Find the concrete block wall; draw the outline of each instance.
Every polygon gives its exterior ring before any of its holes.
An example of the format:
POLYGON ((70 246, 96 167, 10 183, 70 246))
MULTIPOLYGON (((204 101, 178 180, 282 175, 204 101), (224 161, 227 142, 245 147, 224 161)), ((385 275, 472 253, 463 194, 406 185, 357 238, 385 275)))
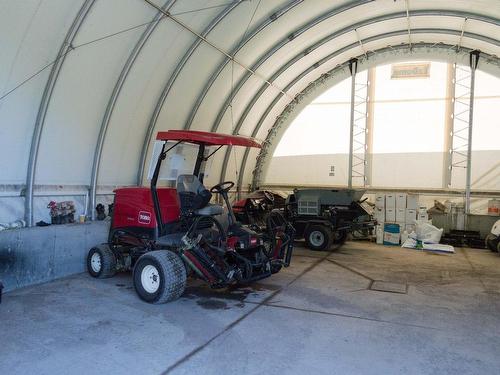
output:
POLYGON ((9 291, 22 287, 49 281, 74 274, 84 272, 86 268, 86 258, 88 250, 93 246, 107 241, 107 237, 109 229, 109 221, 93 222, 81 224, 53 225, 45 227, 34 227, 0 231, 0 277, 5 287, 4 291, 9 291))

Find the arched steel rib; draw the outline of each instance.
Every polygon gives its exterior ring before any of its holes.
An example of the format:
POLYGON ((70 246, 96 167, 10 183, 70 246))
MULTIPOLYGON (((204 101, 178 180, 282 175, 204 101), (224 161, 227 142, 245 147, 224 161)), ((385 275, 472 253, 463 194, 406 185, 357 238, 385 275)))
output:
POLYGON ((81 26, 85 20, 95 1, 96 0, 85 0, 70 27, 60 48, 55 62, 51 69, 48 79, 43 92, 38 111, 34 126, 27 169, 26 187, 25 194, 25 218, 27 226, 33 226, 33 205, 34 187, 37 163, 38 153, 46 116, 53 92, 66 57, 73 47, 72 45, 81 26))
MULTIPOLYGON (((136 43, 125 63, 119 76, 115 84, 107 105, 101 124, 96 144, 91 173, 89 211, 91 214, 91 219, 95 221, 96 191, 102 152, 108 128, 118 97, 131 69, 144 46, 157 27, 163 17, 163 13, 157 12, 152 21, 148 25, 136 43)), ((162 9, 167 10, 174 5, 176 0, 169 0, 164 3, 162 9)))
MULTIPOLYGON (((165 85, 156 104, 149 122, 143 142, 139 163, 139 167, 137 175, 137 184, 141 185, 143 177, 150 141, 163 105, 170 92, 171 89, 183 68, 198 46, 202 43, 202 39, 197 38, 192 44, 183 56, 175 68, 165 85)), ((234 2, 229 5, 220 13, 214 18, 201 34, 202 36, 206 36, 238 5, 242 2, 234 2)))

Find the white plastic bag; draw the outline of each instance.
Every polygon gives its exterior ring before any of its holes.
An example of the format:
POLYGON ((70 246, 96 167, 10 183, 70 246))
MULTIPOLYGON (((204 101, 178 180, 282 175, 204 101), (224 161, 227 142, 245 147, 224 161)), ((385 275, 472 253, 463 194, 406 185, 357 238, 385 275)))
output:
POLYGON ((443 233, 443 229, 440 229, 432 225, 429 221, 423 220, 416 220, 416 231, 417 239, 425 243, 430 243, 439 244, 440 240, 443 233))

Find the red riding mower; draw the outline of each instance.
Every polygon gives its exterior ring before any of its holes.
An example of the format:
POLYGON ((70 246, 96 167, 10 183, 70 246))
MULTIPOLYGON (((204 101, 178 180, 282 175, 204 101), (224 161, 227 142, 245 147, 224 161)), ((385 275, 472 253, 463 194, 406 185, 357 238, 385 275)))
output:
POLYGON ((205 280, 212 288, 221 288, 231 285, 246 284, 265 278, 289 265, 293 249, 294 230, 278 211, 270 215, 265 228, 251 228, 236 221, 227 193, 235 184, 229 181, 220 183, 207 190, 203 184, 206 161, 224 146, 261 147, 256 141, 250 138, 197 131, 170 130, 158 133, 153 156, 156 161, 154 169, 150 171, 151 186, 122 188, 115 190, 115 196, 111 227, 107 244, 96 246, 90 250, 87 259, 88 272, 94 277, 101 278, 111 277, 118 271, 133 270, 133 281, 135 289, 140 298, 151 303, 165 303, 183 295, 188 275, 205 280), (212 193, 220 194, 226 204, 227 212, 220 205, 210 204, 212 193), (176 187, 156 187, 160 179, 176 180, 176 187), (210 153, 209 146, 217 146, 215 150, 210 153))

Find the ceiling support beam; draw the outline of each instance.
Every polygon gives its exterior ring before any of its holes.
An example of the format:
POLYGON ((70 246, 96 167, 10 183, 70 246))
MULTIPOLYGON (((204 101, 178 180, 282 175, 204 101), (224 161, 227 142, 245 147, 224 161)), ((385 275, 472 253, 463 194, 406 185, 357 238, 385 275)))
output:
MULTIPOLYGON (((162 108, 171 90, 179 75, 190 58, 203 40, 199 38, 196 38, 176 66, 173 72, 166 83, 154 108, 153 113, 149 120, 141 151, 137 176, 137 184, 141 186, 144 176, 145 166, 147 158, 150 141, 159 116, 162 108)), ((213 21, 209 24, 201 34, 201 35, 206 37, 233 9, 242 2, 238 2, 231 4, 215 17, 213 21)))
POLYGON ((41 138, 48 109, 52 95, 67 54, 73 49, 73 43, 79 31, 95 1, 96 0, 85 0, 71 25, 59 50, 56 60, 53 65, 43 92, 37 115, 34 126, 28 163, 27 172, 25 196, 25 220, 28 227, 33 226, 33 207, 34 187, 36 175, 37 160, 41 138))
MULTIPOLYGON (((197 38, 180 61, 164 87, 160 96, 156 104, 152 115, 149 121, 142 147, 137 178, 137 183, 141 184, 143 179, 148 150, 151 139, 162 108, 167 98, 174 83, 187 62, 195 50, 201 43, 203 39, 197 38)), ((274 21, 285 14, 304 0, 292 0, 252 30, 229 54, 235 55, 242 47, 274 21)), ((227 58, 220 64, 215 73, 212 74, 211 79, 207 84, 200 95, 204 97, 210 88, 224 68, 231 60, 227 58)), ((206 35, 219 23, 225 18, 226 14, 220 16, 206 28, 202 35, 206 35)))
MULTIPOLYGON (((209 78, 201 92, 198 96, 191 110, 187 120, 184 126, 184 129, 190 129, 191 127, 197 112, 210 89, 225 67, 231 60, 230 58, 226 58, 217 68, 209 78)), ((299 4, 304 0, 296 1, 288 4, 282 9, 272 15, 248 34, 246 38, 241 41, 231 52, 230 55, 234 56, 254 37, 266 27, 277 19, 285 14, 299 4)), ((226 101, 227 105, 230 106, 234 97, 233 93, 234 89, 233 87, 226 101)), ((254 64, 251 70, 255 70, 261 65, 254 64)), ((247 72, 245 76, 249 78, 252 75, 247 72)), ((289 38, 293 39, 294 37, 292 33, 289 38)))
MULTIPOLYGON (((300 28, 295 30, 286 37, 281 40, 270 49, 263 54, 256 63, 252 65, 252 69, 256 70, 280 49, 302 34, 325 20, 348 10, 373 1, 374 0, 357 0, 346 4, 332 10, 316 18, 300 28)), ((226 65, 231 60, 225 60, 212 75, 196 100, 188 119, 184 127, 186 129, 190 129, 197 112, 211 87, 226 65)), ((233 88, 227 97, 218 113, 210 131, 216 131, 226 111, 231 105, 236 94, 242 88, 245 83, 251 76, 251 74, 246 73, 233 88)), ((244 40, 236 47, 233 55, 237 53, 248 41, 244 40)), ((284 95, 288 95, 282 90, 281 90, 284 95)), ((253 33, 248 37, 254 37, 253 33)))
POLYGON ((236 59, 235 55, 229 53, 225 51, 214 43, 208 40, 207 37, 198 32, 188 25, 168 12, 161 9, 158 5, 154 4, 151 0, 144 0, 144 1, 160 11, 167 17, 180 26, 191 33, 196 37, 200 39, 221 54, 227 57, 231 61, 235 63, 252 75, 272 86, 278 90, 282 91, 279 87, 268 81, 262 76, 253 69, 249 67, 245 64, 237 59, 236 59))
MULTIPOLYGON (((108 127, 117 101, 124 83, 127 78, 129 73, 141 51, 160 22, 164 17, 163 13, 158 11, 151 22, 144 31, 136 43, 125 63, 115 84, 111 95, 108 101, 101 124, 99 133, 95 148, 91 173, 90 192, 89 206, 87 210, 92 221, 96 219, 96 191, 102 152, 104 145, 108 127)), ((162 8, 166 11, 172 7, 176 0, 167 0, 164 4, 162 8)))
MULTIPOLYGON (((139 162, 139 169, 137 175, 137 184, 141 185, 144 177, 144 173, 150 141, 159 116, 164 103, 179 75, 190 58, 204 39, 196 38, 176 66, 173 72, 166 83, 154 108, 153 113, 148 123, 148 127, 144 139, 139 162)), ((233 2, 214 18, 201 34, 204 38, 242 2, 233 2)))
MULTIPOLYGON (((354 1, 341 6, 330 11, 314 19, 305 25, 295 30, 287 37, 281 40, 271 48, 264 53, 252 67, 255 71, 278 51, 286 45, 315 26, 342 13, 368 3, 373 0, 362 0, 360 1, 354 1)), ((233 88, 220 109, 210 131, 217 132, 224 115, 230 106, 234 98, 251 76, 250 74, 245 74, 233 88)), ((186 127, 188 130, 200 105, 206 94, 205 90, 204 90, 192 109, 190 117, 191 121, 187 122, 186 127)), ((305 54, 309 53, 313 48, 305 50, 305 54)), ((352 32, 352 27, 348 29, 352 32)))

